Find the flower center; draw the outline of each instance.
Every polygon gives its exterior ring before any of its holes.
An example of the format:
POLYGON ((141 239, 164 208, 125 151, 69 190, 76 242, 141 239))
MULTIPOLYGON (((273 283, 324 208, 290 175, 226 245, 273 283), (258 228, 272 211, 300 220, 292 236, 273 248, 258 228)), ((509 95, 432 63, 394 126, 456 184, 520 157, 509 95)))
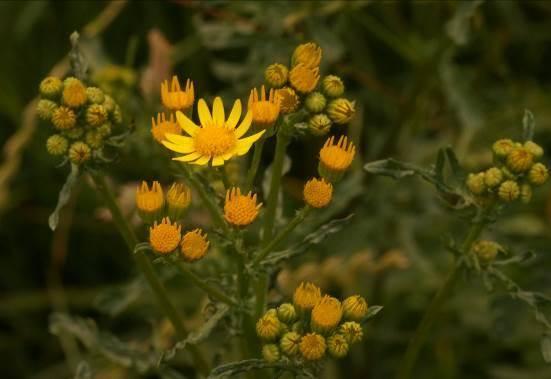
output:
POLYGON ((236 137, 233 129, 222 127, 209 125, 201 128, 194 137, 195 143, 195 148, 197 152, 204 156, 218 156, 223 155, 231 151, 231 149, 236 145, 236 137))

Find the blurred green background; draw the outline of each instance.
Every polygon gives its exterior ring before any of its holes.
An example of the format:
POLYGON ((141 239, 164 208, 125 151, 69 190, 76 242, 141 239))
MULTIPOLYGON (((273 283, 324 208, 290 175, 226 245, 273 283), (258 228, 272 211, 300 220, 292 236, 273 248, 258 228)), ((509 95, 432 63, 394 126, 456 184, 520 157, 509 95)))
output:
MULTIPOLYGON (((149 136, 149 119, 158 108, 158 83, 173 73, 194 79, 197 97, 221 96, 246 98, 251 87, 261 84, 264 67, 273 62, 285 63, 296 44, 314 40, 324 49, 322 71, 343 77, 349 97, 357 101, 358 115, 347 131, 360 147, 355 170, 339 189, 335 204, 320 220, 356 213, 351 224, 300 260, 292 262, 273 280, 274 300, 287 296, 300 278, 314 278, 334 295, 360 292, 373 304, 384 304, 384 310, 369 327, 367 339, 344 360, 326 367, 325 378, 387 378, 393 375, 410 336, 451 261, 441 239, 448 234, 461 238, 466 222, 446 209, 430 187, 412 178, 403 183, 365 175, 361 169, 363 163, 392 156, 422 164, 431 164, 439 147, 452 145, 467 169, 486 168, 492 161, 487 149, 497 137, 519 138, 523 109, 530 109, 536 117, 538 142, 551 152, 551 70, 551 1, 267 1, 120 1, 0 1, 0 33, 4 47, 0 67, 0 237, 3 258, 0 267, 0 335, 1 373, 4 378, 73 378, 71 341, 60 341, 48 331, 48 316, 54 309, 95 318, 99 326, 127 340, 144 337, 154 314, 142 308, 148 297, 112 318, 98 303, 97 297, 105 288, 126 283, 134 274, 133 263, 89 182, 82 180, 64 213, 59 229, 53 234, 46 223, 69 169, 46 154, 44 143, 51 130, 34 117, 32 104, 39 82, 55 66, 62 75, 71 31, 79 30, 92 78, 113 93, 137 128, 120 159, 111 166, 112 177, 130 214, 135 181, 159 179, 166 183, 171 179, 166 157, 149 136)), ((541 330, 529 309, 497 289, 489 295, 480 280, 468 277, 444 310, 416 367, 416 378, 550 379, 551 367, 545 364, 539 348, 541 330)), ((531 206, 513 206, 486 235, 520 252, 530 249, 538 252, 537 258, 507 272, 524 287, 551 295, 551 224, 551 199, 548 185, 537 192, 531 206)), ((315 174, 317 151, 323 140, 311 138, 292 143, 289 155, 293 163, 285 179, 286 196, 296 199, 300 181, 315 174)), ((109 368, 95 372, 97 378, 138 377, 137 373, 109 368)), ((274 148, 267 146, 263 164, 269 164, 274 148)), ((185 298, 201 295, 191 289, 185 298)))

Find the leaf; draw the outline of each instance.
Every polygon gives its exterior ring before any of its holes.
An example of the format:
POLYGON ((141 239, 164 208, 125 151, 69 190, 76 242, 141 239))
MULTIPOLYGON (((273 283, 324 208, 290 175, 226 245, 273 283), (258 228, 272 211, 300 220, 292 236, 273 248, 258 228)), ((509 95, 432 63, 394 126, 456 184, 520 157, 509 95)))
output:
POLYGON ((373 306, 369 306, 367 315, 362 319, 361 323, 364 324, 366 323, 376 316, 383 308, 383 306, 375 305, 373 306))
POLYGON ((282 261, 302 253, 308 249, 311 245, 315 245, 320 243, 330 235, 338 232, 351 220, 354 215, 352 214, 344 218, 333 220, 323 225, 313 232, 305 236, 303 240, 290 248, 282 251, 272 253, 260 263, 261 266, 270 267, 275 265, 282 261))
POLYGON ((92 379, 92 372, 89 363, 85 361, 82 361, 78 363, 75 373, 74 379, 92 379))
POLYGON ((522 254, 516 255, 508 259, 501 260, 495 261, 494 260, 493 265, 502 266, 512 264, 518 264, 523 263, 532 259, 536 257, 536 253, 532 251, 527 251, 522 254))
POLYGON ((209 337, 212 332, 218 324, 226 315, 229 310, 228 306, 224 304, 219 304, 215 313, 197 330, 190 333, 187 338, 182 341, 177 342, 172 349, 165 351, 160 359, 165 360, 169 360, 173 358, 178 350, 181 350, 186 348, 188 344, 197 344, 209 337))
POLYGON ((523 139, 524 141, 528 141, 533 140, 535 129, 535 122, 533 114, 528 110, 526 109, 524 113, 523 120, 523 139))
POLYGON ((434 171, 435 171, 435 179, 442 182, 444 181, 444 168, 445 164, 446 156, 444 149, 439 149, 438 151, 436 163, 434 171))
POLYGON ((75 77, 81 80, 85 80, 88 68, 88 64, 84 58, 79 46, 79 42, 80 36, 78 32, 74 31, 70 36, 70 40, 72 48, 69 54, 70 63, 72 71, 75 77))
POLYGON ((546 363, 551 363, 551 335, 547 334, 541 339, 541 350, 543 358, 546 363))
POLYGON ((61 210, 69 201, 72 189, 78 181, 79 173, 79 166, 71 164, 71 170, 64 184, 59 193, 58 200, 56 207, 50 216, 49 215, 48 223, 51 230, 54 231, 57 227, 59 220, 59 213, 61 210))
POLYGON ((444 149, 446 155, 447 161, 450 167, 452 174, 455 178, 461 182, 463 182, 465 177, 466 177, 465 171, 461 166, 454 151, 451 147, 448 147, 444 149))
POLYGON ((315 377, 304 368, 297 366, 293 366, 287 362, 276 362, 270 363, 260 359, 248 359, 219 366, 212 370, 207 379, 218 379, 227 378, 252 370, 265 369, 272 368, 286 370, 305 377, 314 379, 315 377))
POLYGON ((186 379, 187 377, 173 369, 168 367, 161 368, 158 373, 161 379, 186 379))
POLYGON ((100 311, 113 317, 120 314, 143 295, 146 285, 145 281, 141 277, 124 285, 111 288, 108 289, 99 294, 95 300, 95 305, 100 311))

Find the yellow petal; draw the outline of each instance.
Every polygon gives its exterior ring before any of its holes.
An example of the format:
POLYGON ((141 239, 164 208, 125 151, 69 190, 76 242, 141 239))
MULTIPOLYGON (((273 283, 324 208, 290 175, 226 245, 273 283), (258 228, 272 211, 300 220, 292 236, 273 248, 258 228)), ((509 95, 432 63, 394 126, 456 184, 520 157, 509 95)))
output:
POLYGON ((162 141, 162 144, 170 150, 180 153, 190 153, 194 151, 194 146, 188 146, 176 144, 168 141, 162 141))
POLYGON ((234 128, 236 127, 238 122, 241 115, 242 109, 241 101, 239 99, 235 101, 229 116, 226 123, 226 126, 230 128, 234 128))
POLYGON ((200 99, 198 103, 198 113, 201 125, 202 127, 213 124, 212 123, 212 118, 210 112, 206 103, 204 99, 200 99))
POLYGON ((209 156, 202 156, 194 162, 191 163, 198 165, 203 165, 207 164, 211 157, 209 156))
POLYGON ((186 162, 190 162, 200 157, 201 155, 200 153, 196 152, 190 154, 178 157, 173 158, 173 160, 181 161, 186 162))
POLYGON ((246 115, 237 129, 235 129, 235 134, 237 138, 239 138, 245 134, 247 132, 251 125, 252 121, 252 113, 249 109, 246 115))
POLYGON ((238 140, 236 146, 236 153, 240 156, 246 154, 249 150, 254 142, 255 142, 263 135, 265 131, 260 132, 250 136, 243 139, 238 140))
POLYGON ((217 96, 214 100, 213 109, 213 119, 214 123, 218 126, 224 126, 225 120, 225 115, 223 103, 221 98, 217 96))
POLYGON ((193 146, 194 142, 193 138, 192 138, 171 133, 166 133, 165 135, 165 139, 173 143, 185 146, 193 146))
POLYGON ((217 156, 213 158, 212 162, 212 166, 219 166, 223 165, 225 161, 223 157, 224 156, 217 156))
POLYGON ((200 128, 195 123, 182 113, 183 112, 178 111, 177 113, 176 111, 176 116, 178 123, 183 130, 191 136, 193 136, 198 132, 200 128))

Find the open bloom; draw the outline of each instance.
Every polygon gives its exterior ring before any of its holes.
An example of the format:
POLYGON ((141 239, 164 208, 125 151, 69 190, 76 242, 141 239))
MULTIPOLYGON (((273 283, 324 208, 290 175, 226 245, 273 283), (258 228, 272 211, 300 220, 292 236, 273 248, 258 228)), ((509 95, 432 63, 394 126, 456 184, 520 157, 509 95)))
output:
POLYGON ((246 226, 252 223, 256 218, 262 203, 257 204, 257 195, 250 192, 246 195, 242 195, 240 189, 234 187, 227 190, 226 195, 224 209, 224 218, 231 224, 237 226, 246 226))
POLYGON ((192 106, 194 101, 194 89, 193 82, 189 79, 187 79, 185 89, 182 89, 177 76, 173 76, 170 88, 167 79, 161 85, 161 99, 164 106, 171 110, 185 110, 192 106))
POLYGON ((256 88, 251 91, 248 102, 248 107, 252 114, 254 124, 262 128, 266 128, 272 125, 278 117, 280 111, 279 96, 276 90, 270 89, 268 96, 266 96, 265 86, 261 86, 260 95, 256 88))
POLYGON ((247 153, 251 147, 262 135, 263 131, 241 139, 250 127, 252 122, 252 114, 249 110, 241 122, 237 127, 242 111, 241 100, 236 100, 227 120, 225 116, 223 103, 221 97, 216 97, 214 101, 212 115, 204 99, 200 99, 198 103, 199 126, 181 112, 175 114, 180 127, 190 136, 183 136, 167 133, 166 140, 162 142, 168 149, 185 155, 173 159, 200 165, 208 164, 211 160, 213 166, 219 166, 236 155, 241 156, 247 153))
POLYGON ((164 113, 158 113, 156 121, 152 116, 152 125, 151 132, 155 140, 160 143, 164 140, 167 133, 176 134, 181 134, 181 130, 175 120, 173 114, 170 114, 170 118, 168 120, 164 113))

